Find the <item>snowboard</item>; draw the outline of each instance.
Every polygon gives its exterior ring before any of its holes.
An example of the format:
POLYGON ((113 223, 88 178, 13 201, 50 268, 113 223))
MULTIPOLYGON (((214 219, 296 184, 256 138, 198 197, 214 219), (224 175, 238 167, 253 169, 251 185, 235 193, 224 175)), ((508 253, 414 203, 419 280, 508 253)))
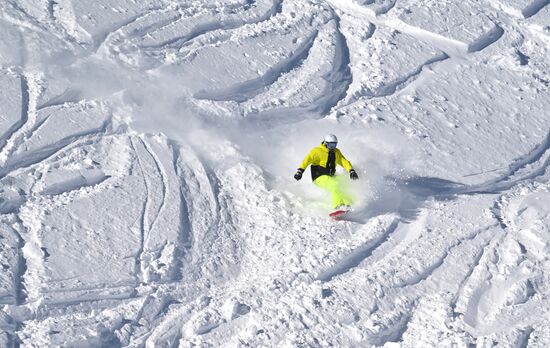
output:
POLYGON ((329 215, 332 219, 337 220, 338 220, 346 215, 349 211, 347 210, 336 210, 336 211, 329 213, 329 215))

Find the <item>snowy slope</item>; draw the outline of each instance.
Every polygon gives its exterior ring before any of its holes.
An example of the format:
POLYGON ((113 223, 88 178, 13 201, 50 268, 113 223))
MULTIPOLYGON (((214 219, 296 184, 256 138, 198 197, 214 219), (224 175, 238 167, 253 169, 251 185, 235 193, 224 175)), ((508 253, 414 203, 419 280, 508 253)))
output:
POLYGON ((3 0, 0 4, 0 315, 0 347, 150 347, 163 346, 370 347, 549 347, 550 338, 550 8, 548 0, 470 0, 466 1, 404 0, 364 0, 76 1, 3 0), (329 199, 309 181, 309 173, 298 183, 292 177, 303 156, 329 132, 339 136, 339 147, 357 170, 361 180, 348 183, 356 202, 354 211, 344 222, 328 220, 329 199))

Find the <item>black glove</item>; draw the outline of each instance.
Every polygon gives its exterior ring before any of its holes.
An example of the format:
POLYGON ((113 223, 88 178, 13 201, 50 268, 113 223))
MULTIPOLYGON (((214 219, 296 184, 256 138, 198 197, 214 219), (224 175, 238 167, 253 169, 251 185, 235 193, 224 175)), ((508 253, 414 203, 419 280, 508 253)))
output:
POLYGON ((350 173, 350 179, 355 180, 359 179, 359 178, 355 170, 353 169, 351 169, 349 173, 350 173))
POLYGON ((300 168, 299 167, 295 175, 294 174, 294 178, 297 180, 300 180, 302 177, 303 172, 304 174, 304 169, 300 168))

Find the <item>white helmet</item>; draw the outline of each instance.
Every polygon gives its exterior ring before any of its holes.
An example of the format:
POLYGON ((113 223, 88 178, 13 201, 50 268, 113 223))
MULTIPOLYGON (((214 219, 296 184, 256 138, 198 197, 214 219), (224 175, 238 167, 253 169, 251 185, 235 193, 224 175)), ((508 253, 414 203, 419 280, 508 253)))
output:
POLYGON ((324 142, 325 146, 329 149, 335 149, 337 145, 337 138, 334 134, 330 134, 326 136, 325 135, 324 142))
POLYGON ((329 134, 325 136, 324 141, 324 142, 329 143, 334 143, 332 142, 336 143, 338 142, 337 137, 333 134, 329 134))

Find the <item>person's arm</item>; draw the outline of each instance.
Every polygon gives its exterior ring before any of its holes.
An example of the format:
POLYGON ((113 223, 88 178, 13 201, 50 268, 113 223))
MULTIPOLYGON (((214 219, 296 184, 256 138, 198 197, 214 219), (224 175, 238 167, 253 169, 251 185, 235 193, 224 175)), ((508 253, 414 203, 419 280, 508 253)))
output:
POLYGON ((309 152, 303 160, 300 166, 297 170, 296 175, 295 173, 294 177, 296 180, 300 180, 305 170, 312 162, 313 154, 313 150, 309 152))
POLYGON ((314 154, 312 149, 305 157, 302 162, 299 168, 303 169, 304 170, 313 162, 313 158, 314 154))
POLYGON ((354 180, 358 179, 358 176, 352 165, 338 149, 340 156, 337 156, 337 164, 341 165, 343 167, 349 172, 350 176, 351 179, 354 180))
POLYGON ((348 172, 353 169, 353 167, 351 163, 347 160, 341 152, 342 151, 338 150, 339 156, 336 156, 336 160, 337 164, 345 168, 348 172))

